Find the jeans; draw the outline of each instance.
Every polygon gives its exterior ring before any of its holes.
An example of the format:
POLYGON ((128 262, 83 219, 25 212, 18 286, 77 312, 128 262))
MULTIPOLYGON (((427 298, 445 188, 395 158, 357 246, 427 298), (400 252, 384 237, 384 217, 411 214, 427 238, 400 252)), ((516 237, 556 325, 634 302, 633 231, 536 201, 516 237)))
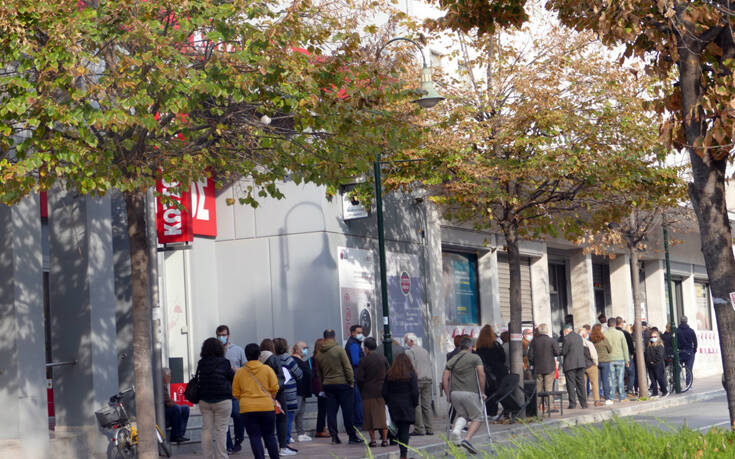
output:
POLYGON ((188 406, 184 405, 165 406, 165 413, 166 425, 171 427, 171 440, 176 439, 185 435, 190 410, 188 406))
POLYGON ((343 421, 347 434, 351 440, 358 440, 353 425, 353 419, 354 393, 353 388, 346 384, 331 384, 322 386, 327 398, 327 422, 329 431, 332 437, 338 436, 337 419, 337 410, 342 409, 343 421))
POLYGON ((360 392, 358 387, 355 383, 353 390, 353 425, 359 429, 363 424, 363 413, 362 400, 360 392))
POLYGON ((241 417, 243 421, 244 427, 247 431, 252 451, 255 459, 264 459, 265 455, 263 443, 265 443, 270 458, 279 458, 279 447, 274 433, 275 421, 275 411, 266 411, 264 412, 254 412, 242 413, 241 417))
POLYGON ((295 425, 296 435, 299 436, 305 434, 305 430, 303 424, 303 420, 305 412, 306 405, 306 398, 302 396, 298 396, 298 402, 299 402, 297 411, 295 413, 294 423, 295 425))
POLYGON ((226 448, 226 436, 228 420, 231 413, 231 401, 230 399, 214 403, 210 403, 202 400, 199 404, 202 418, 201 444, 203 456, 207 459, 228 459, 228 454, 226 448), (212 444, 214 439, 214 449, 212 444))
POLYGON ((407 457, 407 446, 409 442, 409 434, 410 422, 402 421, 396 422, 398 431, 397 434, 397 438, 399 445, 400 457, 403 458, 407 457))
POLYGON ((625 362, 622 360, 610 361, 610 394, 613 399, 617 395, 619 400, 623 400, 626 396, 624 384, 624 380, 625 362))
POLYGON ((316 431, 317 433, 325 431, 326 420, 327 406, 327 398, 317 396, 317 420, 316 431))
POLYGON ((603 396, 604 396, 605 400, 611 400, 610 387, 610 362, 599 362, 599 378, 603 396))
POLYGON ((287 414, 287 427, 286 432, 287 442, 291 442, 292 440, 291 436, 293 423, 296 413, 295 411, 288 411, 287 414))
POLYGON ((630 364, 626 369, 626 375, 628 379, 627 384, 627 393, 634 393, 637 386, 636 375, 636 368, 635 359, 631 357, 630 364))
MULTIPOLYGON (((244 439, 245 427, 243 423, 239 408, 239 400, 232 398, 232 409, 231 416, 233 420, 234 433, 235 443, 241 443, 244 439)), ((228 426, 226 444, 228 450, 232 450, 234 445, 233 441, 230 434, 230 430, 228 426)))
MULTIPOLYGON (((693 375, 693 365, 695 357, 695 353, 690 351, 680 351, 679 357, 681 366, 685 366, 691 370, 693 375)), ((691 377, 688 373, 687 376, 686 385, 689 385, 691 382, 691 377)))

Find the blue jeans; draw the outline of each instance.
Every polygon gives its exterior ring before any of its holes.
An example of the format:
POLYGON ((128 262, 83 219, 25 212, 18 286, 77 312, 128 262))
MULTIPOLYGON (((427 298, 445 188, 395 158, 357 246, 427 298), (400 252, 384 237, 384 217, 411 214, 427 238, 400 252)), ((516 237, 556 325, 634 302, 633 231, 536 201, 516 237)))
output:
POLYGON ((359 429, 363 424, 363 411, 362 400, 360 392, 357 384, 355 384, 353 390, 354 403, 353 408, 353 425, 359 429))
POLYGON ((279 457, 279 447, 274 433, 275 427, 275 411, 266 411, 264 412, 248 412, 241 415, 243 421, 244 427, 247 431, 252 451, 255 459, 265 459, 265 454, 263 446, 264 441, 271 459, 279 457))
MULTIPOLYGON (((692 351, 680 351, 679 356, 680 361, 680 365, 685 366, 691 370, 693 375, 693 365, 695 357, 695 353, 692 351)), ((688 373, 685 382, 687 385, 691 383, 691 377, 688 373)))
MULTIPOLYGON (((235 443, 241 443, 244 439, 245 426, 242 419, 242 416, 239 409, 239 400, 232 398, 232 409, 231 416, 233 420, 234 429, 234 433, 235 443)), ((228 426, 226 442, 227 449, 232 451, 234 444, 230 434, 230 430, 228 426)))
POLYGON ((176 439, 185 435, 187 425, 189 416, 189 407, 184 405, 173 405, 165 407, 165 414, 166 424, 171 427, 171 439, 176 439))
POLYGON ((635 362, 632 357, 630 361, 629 367, 626 368, 626 374, 628 379, 627 386, 627 393, 634 393, 637 386, 636 375, 636 367, 635 362))
POLYGON ((599 362, 599 375, 601 394, 606 400, 610 400, 610 362, 599 362))
POLYGON ((287 428, 286 432, 287 440, 290 444, 291 437, 292 427, 296 412, 295 410, 289 410, 287 413, 287 428))
POLYGON ((610 394, 613 399, 617 395, 619 400, 625 399, 626 395, 624 381, 625 362, 622 360, 610 361, 610 394))

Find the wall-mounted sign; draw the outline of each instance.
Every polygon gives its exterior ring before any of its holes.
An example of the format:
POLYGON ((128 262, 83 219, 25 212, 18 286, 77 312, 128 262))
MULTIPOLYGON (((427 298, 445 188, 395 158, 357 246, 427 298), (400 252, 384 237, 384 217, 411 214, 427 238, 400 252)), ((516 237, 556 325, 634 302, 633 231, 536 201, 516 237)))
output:
POLYGON ((341 195, 342 197, 343 220, 346 221, 368 217, 369 215, 368 211, 362 203, 354 199, 351 192, 354 188, 354 185, 348 185, 343 187, 341 195))
POLYGON ((212 177, 208 177, 191 184, 191 208, 193 212, 193 232, 195 235, 215 237, 217 235, 216 212, 216 204, 215 181, 212 177))
POLYGON ((191 204, 191 197, 189 191, 184 192, 174 191, 178 184, 159 180, 156 187, 159 194, 157 201, 156 223, 157 227, 158 242, 162 244, 188 242, 193 240, 191 204), (176 205, 172 202, 166 203, 159 196, 167 196, 181 205, 176 205))

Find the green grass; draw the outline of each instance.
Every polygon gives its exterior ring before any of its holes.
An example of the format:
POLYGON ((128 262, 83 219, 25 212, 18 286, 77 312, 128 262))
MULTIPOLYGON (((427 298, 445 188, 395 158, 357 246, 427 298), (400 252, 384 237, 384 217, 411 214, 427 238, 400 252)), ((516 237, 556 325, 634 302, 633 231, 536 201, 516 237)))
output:
MULTIPOLYGON (((713 429, 704 433, 684 427, 664 429, 657 427, 639 424, 630 419, 616 418, 599 426, 586 425, 572 427, 564 430, 529 428, 530 435, 521 440, 515 440, 496 445, 494 454, 483 451, 477 456, 470 456, 463 448, 447 443, 446 455, 430 456, 409 446, 409 457, 429 459, 439 459, 446 456, 462 459, 476 458, 527 459, 621 459, 636 458, 647 459, 659 458, 663 459, 694 458, 735 458, 735 432, 721 429, 713 429)), ((367 457, 372 458, 372 453, 368 448, 367 457)), ((475 443, 479 450, 482 442, 475 443)))

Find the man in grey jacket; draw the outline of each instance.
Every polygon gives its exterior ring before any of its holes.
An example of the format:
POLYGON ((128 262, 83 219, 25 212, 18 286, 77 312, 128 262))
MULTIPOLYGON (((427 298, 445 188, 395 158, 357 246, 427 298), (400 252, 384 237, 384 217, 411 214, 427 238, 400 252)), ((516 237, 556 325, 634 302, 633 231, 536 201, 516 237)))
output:
POLYGON ((586 364, 584 353, 584 344, 580 335, 574 332, 571 324, 567 324, 564 328, 564 335, 562 349, 562 354, 564 358, 563 365, 568 392, 569 402, 569 409, 575 409, 578 398, 581 408, 587 408, 587 404, 586 389, 584 381, 584 376, 586 364))
POLYGON ((407 350, 405 352, 410 359, 417 374, 419 394, 419 404, 416 408, 416 421, 412 435, 418 436, 423 435, 433 435, 432 420, 432 410, 431 406, 432 396, 432 387, 433 377, 432 372, 433 366, 430 359, 429 353, 419 345, 417 336, 413 333, 407 333, 404 337, 404 344, 407 350))

